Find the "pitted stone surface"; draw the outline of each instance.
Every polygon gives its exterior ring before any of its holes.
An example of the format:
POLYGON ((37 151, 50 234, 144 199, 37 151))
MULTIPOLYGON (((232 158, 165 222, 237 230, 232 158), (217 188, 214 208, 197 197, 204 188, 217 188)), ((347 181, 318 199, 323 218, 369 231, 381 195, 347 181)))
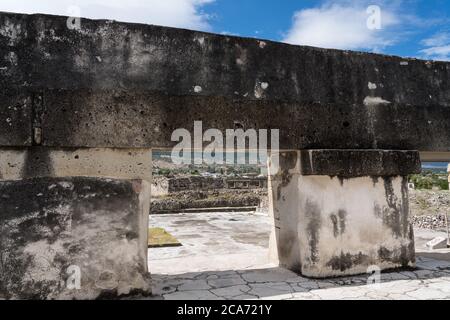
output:
POLYGON ((218 35, 164 27, 100 20, 81 19, 81 29, 67 29, 67 17, 0 13, 0 56, 5 57, 0 84, 5 98, 0 100, 0 128, 0 145, 26 146, 31 144, 31 123, 42 129, 42 145, 58 147, 170 147, 176 143, 170 140, 173 129, 184 128, 192 131, 194 120, 202 120, 205 128, 230 129, 237 127, 247 129, 280 129, 280 149, 287 149, 386 149, 432 151, 449 151, 450 121, 450 64, 355 52, 296 46, 268 41, 261 47, 261 40, 218 35))
MULTIPOLYGON (((204 128, 276 129, 280 130, 280 149, 295 150, 337 148, 436 151, 449 152, 450 120, 450 63, 407 59, 378 55, 286 45, 267 41, 263 46, 259 40, 224 36, 162 27, 83 19, 81 29, 67 29, 67 17, 0 13, 0 55, 8 58, 2 67, 0 113, 0 146, 9 147, 41 145, 45 148, 137 148, 172 147, 176 142, 170 139, 174 129, 184 128, 191 131, 195 120, 202 120, 204 128)), ((296 210, 301 206, 307 218, 293 218, 282 226, 291 225, 293 229, 281 236, 281 243, 291 246, 277 249, 309 255, 291 259, 289 267, 313 276, 323 276, 359 273, 373 262, 383 263, 382 268, 414 266, 413 234, 407 217, 408 203, 404 192, 406 175, 397 166, 397 173, 382 172, 381 181, 371 178, 349 182, 340 181, 342 194, 327 192, 331 196, 360 203, 368 209, 363 218, 376 218, 377 228, 368 228, 379 233, 368 239, 356 239, 326 252, 327 237, 344 240, 351 228, 362 232, 365 223, 347 221, 348 207, 341 205, 332 207, 330 216, 319 217, 325 210, 322 199, 315 199, 315 195, 324 194, 322 186, 333 186, 336 181, 309 181, 312 190, 300 196, 296 191, 298 179, 293 179, 288 169, 284 171, 276 192, 276 201, 287 202, 286 208, 296 210), (385 191, 374 199, 353 198, 355 190, 385 191), (306 221, 306 229, 296 235, 296 227, 306 221), (388 246, 379 246, 380 239, 388 239, 388 246), (289 183, 293 184, 288 193, 282 191, 289 183), (293 199, 306 198, 305 204, 293 199), (385 187, 374 187, 383 182, 385 187)), ((117 289, 113 269, 98 274, 97 289, 129 293, 131 287, 117 289)), ((59 231, 69 228, 57 219, 56 232, 48 221, 42 222, 46 233, 39 238, 59 242, 59 231)), ((54 176, 47 151, 42 150, 38 157, 39 176, 54 176)), ((19 254, 30 255, 45 251, 44 260, 58 260, 35 242, 19 254)), ((332 170, 343 176, 369 174, 354 166, 349 169, 342 165, 332 170)), ((210 290, 206 279, 193 279, 187 291, 210 290)), ((77 201, 64 202, 59 199, 51 203, 58 212, 77 201)), ((265 282, 257 282, 247 294, 266 292, 265 282)), ((51 297, 56 288, 40 290, 40 297, 51 297)), ((275 279, 272 284, 283 296, 286 288, 275 279)), ((13 235, 6 233, 6 239, 21 242, 20 231, 13 235)), ((56 272, 42 273, 44 283, 56 277, 56 272)), ((34 166, 25 166, 25 177, 31 177, 34 166)), ((407 168, 417 167, 417 158, 411 157, 407 168)), ((126 234, 133 239, 145 229, 126 234)), ((47 199, 44 192, 30 196, 47 199)), ((45 208, 39 199, 36 212, 45 208)), ((308 182, 309 177, 302 176, 301 183, 308 182)), ((32 263, 42 269, 42 261, 32 263)), ((8 286, 15 281, 1 280, 8 286)), ((34 213, 21 209, 32 218, 34 213)), ((325 283, 317 283, 319 291, 325 283)), ((355 205, 351 211, 362 210, 355 205)), ((96 296, 95 291, 84 296, 96 296)), ((141 276, 142 267, 135 273, 141 276)), ((92 246, 79 246, 93 250, 92 246)), ((430 298, 437 295, 429 291, 430 298)))
POLYGON ((269 175, 269 194, 272 200, 270 213, 274 221, 274 227, 271 237, 271 257, 282 266, 310 277, 321 278, 333 276, 354 275, 365 273, 370 266, 377 265, 382 271, 397 268, 414 267, 415 259, 414 236, 409 214, 408 180, 405 172, 417 170, 420 162, 418 152, 375 150, 311 150, 280 153, 278 171, 269 175), (363 167, 367 167, 367 174, 372 173, 376 176, 363 175, 363 167))
POLYGON ((152 154, 151 149, 139 149, 133 148, 129 149, 91 148, 59 149, 48 148, 40 146, 34 146, 25 148, 3 148, 0 152, 0 180, 15 180, 44 177, 73 177, 77 176, 98 177, 122 179, 140 179, 151 182, 152 162, 152 154))
POLYGON ((376 150, 326 150, 303 150, 300 152, 301 162, 301 175, 320 175, 337 176, 345 178, 367 176, 386 176, 407 175, 421 172, 421 164, 419 152, 413 151, 376 150))
POLYGON ((150 293, 150 281, 147 269, 147 235, 149 196, 150 184, 140 180, 118 180, 95 178, 72 177, 74 178, 44 178, 15 181, 0 181, 0 298, 23 299, 89 299, 120 296, 139 292, 145 294, 150 293), (80 287, 76 286, 76 276, 80 276, 80 287))
MULTIPOLYGON (((0 146, 31 146, 32 142, 31 125, 32 124, 33 96, 25 90, 17 88, 15 89, 5 89, 0 79, 0 85, 3 89, 0 93, 0 146)), ((0 179, 1 177, 1 169, 0 171, 0 179)))

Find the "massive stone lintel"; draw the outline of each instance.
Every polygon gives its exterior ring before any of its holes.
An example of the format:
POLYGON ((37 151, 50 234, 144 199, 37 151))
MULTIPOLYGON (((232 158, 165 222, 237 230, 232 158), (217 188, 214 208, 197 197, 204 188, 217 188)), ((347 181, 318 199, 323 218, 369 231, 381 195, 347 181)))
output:
POLYGON ((281 153, 279 170, 270 174, 269 191, 272 195, 270 206, 274 221, 274 228, 271 238, 271 254, 281 265, 310 277, 326 277, 366 273, 371 266, 378 266, 381 270, 394 268, 414 266, 415 258, 413 230, 409 220, 409 201, 406 175, 418 171, 418 152, 390 151, 355 151, 316 150, 312 151, 293 151, 281 153), (350 170, 347 162, 349 157, 354 160, 371 159, 365 176, 360 170, 358 165, 354 163, 355 170, 350 170), (405 159, 403 168, 397 168, 395 173, 394 160, 405 159), (331 155, 336 164, 331 163, 327 168, 323 160, 331 155), (341 162, 336 155, 342 156, 345 161, 341 162), (373 156, 374 152, 381 156, 373 156))
POLYGON ((151 290, 147 265, 147 233, 150 184, 140 180, 116 180, 101 178, 73 177, 75 178, 41 178, 0 182, 1 199, 0 204, 0 298, 41 299, 89 299, 113 297, 135 293, 149 294, 151 290), (80 287, 77 289, 77 278, 80 274, 80 287))
POLYGON ((296 46, 269 41, 217 35, 186 30, 110 21, 81 19, 81 29, 67 29, 67 17, 0 13, 0 54, 2 58, 0 86, 4 98, 0 99, 0 123, 8 125, 0 127, 0 146, 23 146, 32 144, 32 126, 41 129, 42 145, 58 147, 170 147, 174 145, 170 138, 174 128, 192 129, 194 120, 202 120, 205 128, 280 129, 280 147, 287 150, 320 149, 383 149, 431 151, 450 151, 450 64, 364 53, 296 46))

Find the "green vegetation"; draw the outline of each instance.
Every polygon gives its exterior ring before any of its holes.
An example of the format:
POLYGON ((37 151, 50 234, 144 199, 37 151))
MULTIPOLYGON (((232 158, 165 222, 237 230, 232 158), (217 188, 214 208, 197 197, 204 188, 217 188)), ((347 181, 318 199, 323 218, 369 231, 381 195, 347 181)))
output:
POLYGON ((447 174, 439 174, 434 172, 430 170, 427 170, 420 174, 412 175, 410 177, 410 182, 414 183, 416 189, 425 189, 430 190, 434 188, 437 188, 441 190, 449 190, 448 178, 447 174))
POLYGON ((191 169, 189 173, 192 175, 200 175, 199 171, 196 169, 192 170, 191 169))
POLYGON ((164 247, 181 246, 181 243, 174 237, 169 233, 162 228, 158 228, 154 227, 156 228, 149 228, 148 231, 148 247, 152 248, 159 247, 164 247))
MULTIPOLYGON (((251 175, 255 176, 261 174, 261 168, 256 165, 228 165, 225 164, 221 165, 185 165, 166 167, 163 168, 159 167, 153 167, 153 176, 163 176, 168 177, 180 175, 199 175, 205 173, 224 175, 234 175, 238 176, 251 175)), ((161 161, 160 159, 159 164, 161 165, 165 165, 166 161, 161 161)))
POLYGON ((170 169, 160 168, 156 168, 158 169, 154 169, 153 174, 154 175, 156 175, 167 176, 171 174, 171 170, 170 169))

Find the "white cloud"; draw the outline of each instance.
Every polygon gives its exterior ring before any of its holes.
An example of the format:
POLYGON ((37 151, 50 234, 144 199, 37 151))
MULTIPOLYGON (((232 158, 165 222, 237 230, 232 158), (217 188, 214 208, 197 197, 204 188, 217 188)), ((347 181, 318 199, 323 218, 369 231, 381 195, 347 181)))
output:
POLYGON ((224 31, 220 32, 221 35, 234 36, 241 36, 237 33, 236 33, 228 31, 224 31))
POLYGON ((381 13, 381 29, 368 28, 367 22, 371 15, 367 11, 370 2, 364 4, 360 1, 328 1, 320 7, 302 10, 295 13, 293 19, 293 25, 283 40, 288 43, 314 46, 318 47, 355 50, 360 49, 364 49, 374 51, 380 51, 386 47, 394 44, 398 39, 400 35, 391 28, 400 24, 401 19, 393 7, 380 5, 381 13))
POLYGON ((420 50, 421 55, 422 54, 423 58, 437 60, 450 61, 450 33, 446 32, 437 33, 431 37, 423 40, 421 43, 427 48, 420 50))
POLYGON ((201 10, 204 5, 215 0, 104 0, 61 0, 57 1, 53 0, 0 0, 0 11, 5 11, 23 13, 43 13, 61 15, 70 15, 70 6, 76 6, 80 8, 81 17, 97 19, 112 19, 120 21, 152 24, 192 29, 201 30, 210 30, 209 16, 201 10))
POLYGON ((422 43, 425 46, 431 47, 438 46, 442 46, 446 44, 450 43, 450 33, 444 32, 439 32, 441 33, 437 33, 431 37, 423 40, 422 43))

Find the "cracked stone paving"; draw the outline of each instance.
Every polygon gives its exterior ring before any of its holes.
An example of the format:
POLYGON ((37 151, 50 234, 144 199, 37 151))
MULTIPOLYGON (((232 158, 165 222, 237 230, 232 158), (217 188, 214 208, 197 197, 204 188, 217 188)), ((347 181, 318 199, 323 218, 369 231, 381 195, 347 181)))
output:
MULTIPOLYGON (((380 277, 380 283, 368 284, 369 274, 316 280, 306 278, 270 263, 268 257, 268 247, 270 227, 270 218, 263 214, 235 213, 190 213, 177 215, 155 215, 150 217, 150 225, 157 225, 164 228, 175 236, 182 242, 184 246, 167 248, 153 248, 149 250, 149 268, 152 275, 153 299, 177 300, 181 299, 192 300, 275 299, 286 300, 309 299, 321 300, 338 299, 390 299, 399 300, 422 299, 450 299, 450 262, 417 256, 417 269, 383 273, 380 277)), ((416 230, 416 234, 421 234, 421 230, 416 230)))

